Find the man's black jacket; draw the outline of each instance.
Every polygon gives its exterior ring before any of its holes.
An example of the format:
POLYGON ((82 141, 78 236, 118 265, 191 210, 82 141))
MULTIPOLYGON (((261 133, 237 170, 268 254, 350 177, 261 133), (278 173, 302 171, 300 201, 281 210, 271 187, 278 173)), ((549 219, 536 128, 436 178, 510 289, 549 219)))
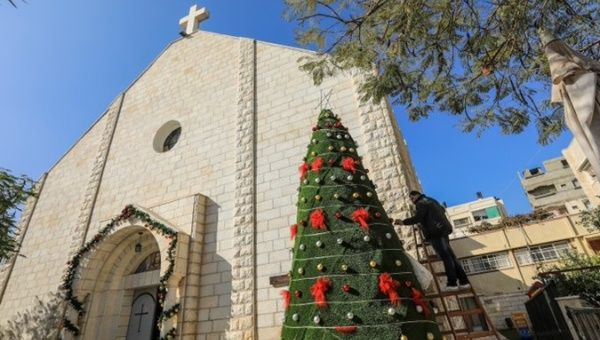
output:
POLYGON ((416 215, 402 221, 406 225, 411 225, 420 223, 424 238, 429 239, 441 237, 448 235, 452 232, 452 225, 448 220, 445 213, 445 208, 434 199, 421 194, 415 203, 416 207, 416 215))

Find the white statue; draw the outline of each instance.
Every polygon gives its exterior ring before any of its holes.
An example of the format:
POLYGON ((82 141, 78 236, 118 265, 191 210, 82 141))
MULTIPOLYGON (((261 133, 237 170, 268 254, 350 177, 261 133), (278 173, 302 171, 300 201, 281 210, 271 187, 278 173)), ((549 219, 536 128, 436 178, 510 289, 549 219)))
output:
POLYGON ((600 63, 590 59, 566 45, 562 40, 555 38, 546 31, 541 31, 540 34, 549 63, 552 81, 552 103, 562 102, 564 109, 566 124, 583 150, 596 176, 600 177, 600 63))

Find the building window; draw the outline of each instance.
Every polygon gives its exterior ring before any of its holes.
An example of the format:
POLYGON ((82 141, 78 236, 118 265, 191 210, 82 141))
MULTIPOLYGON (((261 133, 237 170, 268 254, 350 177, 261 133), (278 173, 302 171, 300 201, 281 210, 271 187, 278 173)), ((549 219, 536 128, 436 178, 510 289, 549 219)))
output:
POLYGON ((540 198, 553 195, 555 194, 557 190, 554 184, 551 185, 545 185, 534 188, 536 189, 530 190, 527 192, 531 195, 532 195, 537 198, 540 198))
POLYGON ((472 212, 474 220, 476 221, 480 221, 488 219, 488 216, 486 212, 486 209, 480 209, 482 210, 477 210, 472 212))
POLYGON ((515 256, 519 265, 526 265, 548 261, 557 260, 571 249, 568 242, 562 242, 558 243, 554 243, 545 245, 535 246, 515 250, 515 256))
POLYGON ((453 220, 453 223, 456 228, 466 227, 467 226, 470 224, 470 220, 469 217, 464 217, 466 218, 461 218, 453 220))
POLYGON ((575 178, 572 182, 572 183, 575 189, 576 188, 581 188, 581 186, 578 180, 576 179, 575 178))
POLYGON ((564 159, 562 159, 561 162, 563 166, 563 168, 568 168, 569 166, 568 162, 564 159))
POLYGON ((512 265, 509 257, 507 252, 503 252, 499 253, 480 256, 473 257, 460 260, 466 273, 471 274, 485 272, 507 268, 510 268, 512 265))
POLYGON ((156 133, 153 143, 154 150, 159 153, 166 152, 172 149, 177 143, 180 139, 182 132, 182 128, 179 122, 175 121, 167 121, 156 133))
POLYGON ((159 252, 154 252, 146 257, 138 266, 134 272, 135 274, 149 271, 158 270, 160 269, 160 263, 161 261, 159 252))
POLYGON ((588 210, 592 210, 593 208, 593 207, 590 201, 586 199, 584 201, 583 199, 583 203, 587 211, 588 210))
POLYGON ((163 144, 163 152, 165 152, 171 150, 175 145, 178 141, 182 131, 181 127, 178 127, 169 134, 165 140, 163 144))

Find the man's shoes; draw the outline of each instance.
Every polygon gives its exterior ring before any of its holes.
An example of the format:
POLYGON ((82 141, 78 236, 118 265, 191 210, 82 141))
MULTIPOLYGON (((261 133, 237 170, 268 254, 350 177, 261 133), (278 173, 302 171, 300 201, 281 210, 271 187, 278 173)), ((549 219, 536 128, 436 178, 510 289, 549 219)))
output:
POLYGON ((456 285, 450 285, 446 286, 443 290, 445 292, 449 292, 458 291, 459 289, 460 288, 456 285))
POLYGON ((464 290, 471 289, 471 284, 469 283, 465 283, 467 284, 461 284, 457 287, 461 290, 464 290))

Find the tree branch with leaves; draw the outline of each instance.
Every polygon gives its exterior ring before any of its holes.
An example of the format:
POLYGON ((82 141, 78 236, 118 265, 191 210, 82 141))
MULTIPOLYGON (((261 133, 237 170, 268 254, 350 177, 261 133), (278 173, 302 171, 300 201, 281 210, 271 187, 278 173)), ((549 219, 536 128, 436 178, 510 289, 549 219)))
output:
POLYGON ((366 71, 366 77, 360 88, 362 99, 379 101, 388 96, 393 103, 404 105, 411 120, 418 120, 439 112, 449 113, 458 117, 462 131, 480 134, 488 128, 497 127, 505 134, 521 133, 529 124, 535 124, 539 136, 538 141, 543 144, 550 142, 564 130, 563 108, 549 103, 550 84, 549 71, 538 32, 541 27, 556 33, 575 49, 596 60, 600 55, 600 3, 592 0, 543 0, 533 1, 511 0, 488 1, 466 0, 457 1, 425 0, 286 0, 286 18, 298 22, 297 39, 300 44, 318 49, 318 54, 301 59, 301 68, 309 73, 316 84, 340 71, 355 69, 366 71))
POLYGON ((34 182, 26 176, 14 176, 10 171, 0 168, 0 261, 7 259, 19 251, 19 245, 17 238, 18 229, 17 224, 17 214, 29 196, 34 195, 33 186, 34 182))

